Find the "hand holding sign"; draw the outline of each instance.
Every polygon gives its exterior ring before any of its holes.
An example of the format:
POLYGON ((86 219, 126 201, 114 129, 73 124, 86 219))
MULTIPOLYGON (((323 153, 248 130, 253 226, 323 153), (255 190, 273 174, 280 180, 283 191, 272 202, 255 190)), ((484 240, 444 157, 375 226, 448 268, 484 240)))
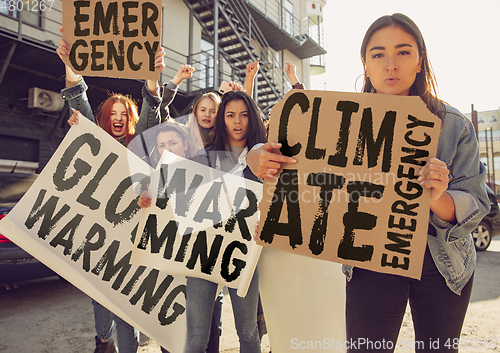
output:
POLYGON ((288 157, 282 155, 280 150, 282 144, 274 141, 270 141, 263 145, 250 151, 247 156, 247 164, 251 170, 257 177, 265 179, 273 176, 281 169, 281 163, 286 164, 286 163, 293 164, 298 161, 294 158, 288 157))

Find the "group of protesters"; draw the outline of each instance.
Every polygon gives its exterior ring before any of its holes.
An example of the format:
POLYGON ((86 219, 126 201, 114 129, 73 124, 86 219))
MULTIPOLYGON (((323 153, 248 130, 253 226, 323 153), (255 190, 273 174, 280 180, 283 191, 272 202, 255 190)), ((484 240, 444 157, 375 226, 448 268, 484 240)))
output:
MULTIPOLYGON (((363 93, 420 96, 430 111, 442 120, 439 145, 436 158, 429 158, 415 180, 423 187, 431 190, 429 229, 421 280, 386 274, 346 266, 342 269, 346 275, 346 318, 347 340, 363 337, 372 341, 389 341, 396 342, 407 302, 410 302, 417 341, 439 340, 443 342, 459 338, 472 289, 475 255, 471 232, 488 210, 489 204, 484 185, 485 167, 479 162, 479 153, 472 125, 461 113, 437 98, 435 81, 422 35, 413 21, 401 13, 378 18, 366 32, 361 49, 364 82, 363 93)), ((78 123, 78 112, 98 125, 125 146, 137 136, 152 128, 156 128, 155 139, 144 157, 152 167, 156 166, 165 150, 185 158, 189 158, 210 167, 255 181, 261 181, 278 173, 282 163, 296 163, 295 159, 280 154, 278 141, 268 141, 265 123, 253 98, 253 83, 259 69, 259 62, 250 62, 246 68, 246 79, 244 83, 229 82, 229 91, 204 93, 194 104, 188 119, 182 124, 168 114, 168 106, 174 100, 179 84, 192 77, 194 68, 189 65, 181 65, 175 77, 164 86, 148 79, 142 89, 143 100, 139 114, 136 105, 128 95, 113 94, 98 107, 95 116, 86 96, 87 86, 83 78, 66 65, 66 86, 61 93, 74 112, 68 121, 70 125, 78 123), (166 104, 166 113, 159 111, 166 104)), ((222 294, 218 292, 218 284, 203 279, 188 277, 186 295, 187 335, 185 353, 219 352, 222 294)), ((260 353, 262 332, 258 280, 258 270, 254 271, 246 297, 239 297, 234 289, 229 289, 241 353, 260 353)), ((116 323, 117 344, 120 353, 138 352, 139 331, 93 300, 96 332, 96 352, 115 352, 115 345, 111 337, 116 323)), ((297 78, 295 65, 286 62, 285 71, 293 89, 305 89, 297 78)), ((155 67, 160 70, 165 67, 164 50, 160 49, 156 56, 155 67)), ((151 207, 151 197, 144 192, 138 200, 139 207, 151 207)), ((69 46, 60 38, 58 52, 60 57, 69 55, 69 46)), ((347 351, 371 351, 360 347, 350 347, 347 351)), ((452 345, 439 348, 443 351, 457 351, 452 345)))

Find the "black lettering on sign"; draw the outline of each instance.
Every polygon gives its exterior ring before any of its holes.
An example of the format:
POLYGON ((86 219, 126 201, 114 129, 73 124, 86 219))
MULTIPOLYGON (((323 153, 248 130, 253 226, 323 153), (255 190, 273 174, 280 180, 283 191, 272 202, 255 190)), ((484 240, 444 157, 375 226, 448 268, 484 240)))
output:
POLYGON ((149 71, 155 71, 155 67, 154 62, 155 64, 156 53, 158 50, 159 43, 158 41, 154 41, 152 47, 151 44, 149 42, 145 42, 144 45, 147 52, 149 56, 149 71))
POLYGON ((274 193, 269 209, 267 218, 262 228, 260 239, 266 243, 271 244, 276 234, 289 237, 289 244, 294 250, 297 245, 302 245, 303 241, 301 226, 301 222, 298 187, 297 183, 298 177, 297 169, 284 169, 279 178, 274 193), (288 216, 288 223, 279 223, 280 217, 285 199, 286 203, 288 216))
POLYGON ((113 62, 115 63, 118 71, 123 71, 125 66, 124 42, 125 40, 118 40, 118 49, 116 49, 115 43, 110 40, 107 44, 107 50, 108 54, 107 59, 107 70, 113 70, 113 62))
POLYGON ((70 210, 70 207, 66 204, 62 206, 55 216, 53 216, 59 198, 52 195, 42 207, 43 200, 47 192, 45 189, 41 189, 33 207, 28 216, 25 222, 25 226, 29 229, 32 229, 36 222, 42 217, 43 217, 42 223, 37 234, 41 238, 45 240, 47 236, 52 230, 63 216, 70 210))
POLYGON ((191 237, 193 229, 194 228, 190 227, 186 229, 185 233, 182 238, 181 243, 174 261, 182 263, 184 261, 188 245, 189 245, 189 241, 191 237))
POLYGON ((370 261, 373 255, 374 247, 371 245, 354 246, 355 229, 371 230, 376 226, 377 216, 364 212, 358 211, 360 197, 382 199, 385 186, 361 181, 353 181, 348 183, 347 190, 350 196, 348 207, 348 211, 343 215, 344 231, 344 235, 340 242, 338 249, 338 257, 345 259, 359 261, 361 262, 370 261))
POLYGON ((82 268, 87 272, 91 271, 90 270, 90 260, 92 251, 96 251, 103 247, 105 242, 106 236, 106 232, 104 228, 99 224, 95 223, 90 229, 83 242, 79 248, 73 253, 71 258, 74 262, 78 261, 82 254, 84 255, 83 260, 83 264, 82 268), (98 236, 96 241, 92 242, 91 241, 96 235, 98 236))
POLYGON ((399 222, 397 223, 395 222, 395 218, 394 214, 389 216, 388 227, 391 228, 397 228, 402 230, 406 230, 415 231, 416 229, 416 219, 413 218, 409 220, 410 224, 408 226, 407 223, 407 219, 402 217, 399 218, 399 222))
POLYGON ((231 218, 227 222, 225 226, 225 231, 231 233, 234 231, 234 227, 237 221, 237 223, 243 239, 247 240, 251 240, 252 238, 251 234, 245 219, 255 214, 258 210, 258 200, 256 195, 251 190, 241 187, 237 191, 235 195, 234 204, 234 212, 231 218), (249 203, 246 209, 240 209, 241 205, 242 205, 245 198, 248 200, 249 203))
POLYGON ((130 69, 134 71, 139 71, 143 64, 143 62, 137 63, 139 64, 134 63, 133 58, 133 52, 135 47, 136 47, 140 50, 142 49, 142 45, 138 42, 134 40, 129 46, 127 50, 127 59, 130 69))
POLYGON ((400 178, 417 179, 419 176, 416 172, 415 168, 410 166, 408 166, 408 171, 406 174, 404 170, 405 166, 401 165, 398 166, 397 177, 400 178))
POLYGON ((402 200, 396 200, 391 207, 391 212, 399 214, 403 214, 411 216, 417 216, 417 212, 414 212, 413 209, 417 208, 419 205, 419 203, 409 204, 406 201, 402 200))
POLYGON ((314 222, 311 231, 309 246, 312 254, 317 255, 321 254, 323 252, 325 243, 328 217, 328 207, 332 198, 334 188, 335 189, 341 189, 345 182, 345 178, 334 174, 326 173, 309 173, 307 180, 307 184, 311 186, 320 187, 319 195, 320 197, 318 213, 316 213, 314 222))
POLYGON ((142 5, 142 35, 147 36, 148 27, 153 36, 158 36, 158 30, 154 22, 157 21, 159 16, 159 11, 158 7, 154 4, 150 2, 143 2, 142 5), (150 15, 147 15, 149 11, 150 15))
POLYGON ((244 260, 233 258, 232 263, 234 267, 233 272, 229 273, 229 267, 231 263, 231 257, 233 254, 235 249, 239 249, 242 254, 246 255, 248 251, 246 244, 240 242, 235 240, 229 244, 226 248, 222 257, 221 266, 221 275, 227 282, 231 282, 237 279, 246 265, 246 263, 244 260))
POLYGON ((80 224, 84 216, 79 214, 76 214, 71 221, 66 224, 52 240, 49 244, 55 248, 59 245, 63 246, 64 249, 63 254, 68 255, 71 253, 73 245, 73 241, 76 230, 80 224), (69 232, 67 240, 65 237, 69 232))
POLYGON ((95 275, 99 275, 105 266, 104 273, 101 280, 108 282, 119 272, 115 280, 112 285, 113 290, 118 290, 122 284, 126 275, 127 275, 131 268, 130 260, 132 255, 132 251, 130 251, 126 254, 115 264, 116 257, 120 246, 120 241, 114 240, 92 270, 91 272, 95 274, 95 275))
POLYGON ((398 181, 395 185, 394 189, 398 195, 408 200, 413 200, 420 197, 423 193, 423 187, 418 183, 408 181, 406 185, 406 192, 402 190, 403 181, 398 181))
POLYGON ((83 205, 88 206, 90 210, 95 210, 99 208, 100 202, 93 198, 92 196, 96 190, 103 178, 108 172, 113 164, 115 163, 118 158, 118 155, 114 153, 110 153, 106 158, 101 165, 93 178, 87 185, 83 191, 78 197, 76 201, 83 205))
POLYGON ((202 201, 198 210, 193 218, 194 221, 200 223, 205 219, 211 219, 215 227, 221 223, 222 219, 219 206, 219 197, 221 193, 222 182, 213 182, 209 190, 202 201), (207 210, 212 203, 212 211, 207 210))
POLYGON ((410 129, 421 126, 426 127, 433 128, 435 124, 433 123, 435 122, 428 122, 420 120, 417 118, 411 115, 408 115, 408 120, 412 121, 406 125, 408 130, 409 129, 410 129))
POLYGON ((93 156, 97 156, 100 150, 101 142, 90 133, 84 133, 76 138, 68 147, 63 154, 59 162, 53 175, 53 182, 57 191, 65 191, 71 189, 80 181, 82 177, 88 174, 92 169, 91 165, 79 158, 74 161, 73 167, 75 170, 74 174, 70 177, 66 179, 66 173, 74 157, 77 153, 84 145, 88 145, 93 156))
POLYGON ((301 92, 297 92, 289 96, 283 107, 281 114, 279 125, 278 138, 278 142, 282 143, 281 151, 283 155, 291 157, 297 155, 300 151, 302 146, 298 141, 293 147, 288 144, 287 128, 288 130, 289 120, 290 114, 295 105, 299 105, 303 114, 309 109, 310 104, 308 98, 305 94, 301 92))
POLYGON ((388 255, 384 253, 382 254, 381 265, 383 267, 390 266, 393 268, 400 268, 404 270, 408 270, 409 268, 410 260, 407 256, 403 258, 403 263, 401 264, 399 263, 399 259, 397 256, 393 256, 391 262, 387 262, 388 256, 388 255))
POLYGON ((202 176, 197 174, 194 176, 188 190, 186 190, 186 168, 177 168, 174 172, 168 185, 167 186, 168 169, 168 165, 162 164, 160 170, 160 175, 156 205, 158 207, 163 210, 167 207, 171 195, 175 192, 176 194, 176 200, 175 213, 180 216, 186 217, 194 198, 194 195, 203 180, 202 176))
POLYGON ((83 29, 81 28, 81 24, 88 21, 90 17, 88 14, 82 14, 81 12, 81 8, 84 7, 90 7, 90 1, 74 1, 75 13, 74 19, 75 23, 75 27, 74 34, 76 36, 88 36, 90 33, 90 29, 83 29))
POLYGON ((75 41, 71 47, 69 56, 69 60, 73 66, 77 71, 81 71, 85 70, 88 65, 89 58, 89 54, 85 52, 82 52, 78 53, 78 58, 81 59, 80 63, 76 61, 76 57, 77 49, 81 46, 87 49, 88 45, 86 41, 82 39, 79 39, 75 41))
POLYGON ((351 124, 352 114, 358 111, 359 107, 359 103, 354 102, 350 101, 338 101, 336 110, 342 112, 341 124, 340 126, 339 135, 336 148, 336 152, 334 155, 330 155, 328 159, 328 164, 333 166, 344 167, 347 165, 348 160, 346 154, 348 145, 349 133, 349 129, 351 124))
POLYGON ((130 30, 129 25, 130 23, 134 23, 137 22, 138 18, 136 15, 131 15, 128 11, 132 8, 138 8, 139 2, 137 1, 124 1, 122 4, 124 10, 123 21, 124 26, 123 35, 125 37, 137 37, 138 35, 138 29, 130 30))
POLYGON ((384 143, 384 150, 381 168, 382 172, 389 172, 391 168, 392 151, 394 130, 396 119, 396 111, 387 111, 383 120, 380 126, 376 141, 374 141, 373 120, 371 108, 366 108, 363 112, 355 154, 353 162, 353 165, 362 165, 365 148, 366 146, 368 161, 368 168, 376 167, 382 147, 382 143, 384 143))
POLYGON ((113 2, 109 3, 105 14, 103 6, 102 1, 98 1, 95 6, 94 13, 94 25, 93 34, 97 36, 101 35, 99 27, 102 29, 102 33, 105 34, 110 33, 111 29, 111 24, 113 21, 113 35, 119 35, 120 33, 118 25, 118 2, 113 2))
POLYGON ((166 244, 163 257, 168 260, 172 258, 173 248, 174 244, 177 233, 178 227, 178 223, 174 220, 170 220, 161 233, 161 234, 158 238, 157 225, 157 216, 154 214, 150 214, 147 220, 140 240, 137 246, 138 249, 146 250, 150 238, 151 240, 151 254, 159 253, 166 240, 166 244))
POLYGON ((198 258, 200 259, 201 268, 201 272, 210 275, 212 272, 219 254, 223 240, 223 237, 219 234, 215 236, 212 244, 210 249, 210 253, 207 254, 208 250, 207 239, 206 231, 200 231, 197 236, 197 238, 194 243, 190 259, 189 260, 186 265, 186 267, 192 270, 195 266, 198 258))
POLYGON ((324 159, 326 153, 326 149, 320 149, 315 147, 317 133, 318 131, 319 110, 321 103, 321 98, 316 97, 313 102, 313 107, 310 126, 309 134, 308 139, 308 143, 306 149, 305 156, 307 159, 314 160, 324 159))
POLYGON ((139 278, 144 272, 146 270, 146 266, 139 266, 133 275, 124 287, 120 293, 126 296, 128 296, 137 283, 139 278))
POLYGON ((108 201, 105 210, 105 218, 114 226, 116 226, 131 219, 140 209, 137 203, 137 201, 143 191, 147 190, 147 185, 149 182, 149 176, 139 173, 133 175, 122 180, 108 201), (140 180, 140 189, 137 197, 130 201, 129 205, 121 212, 118 212, 118 206, 126 191, 134 184, 132 180, 140 180))
POLYGON ((410 155, 402 156, 401 158, 401 162, 404 163, 412 164, 420 166, 425 166, 426 162, 425 160, 419 160, 417 159, 424 158, 425 158, 429 156, 429 151, 415 148, 402 147, 402 151, 409 154, 410 155))
POLYGON ((104 40, 92 40, 90 43, 92 48, 91 57, 92 61, 91 66, 91 70, 94 71, 104 71, 105 66, 103 63, 99 64, 97 64, 97 60, 100 59, 104 58, 104 52, 100 51, 98 51, 97 47, 100 46, 104 46, 105 43, 104 40))
POLYGON ((403 249, 410 247, 410 241, 413 237, 414 236, 410 233, 402 234, 398 233, 390 232, 387 233, 387 238, 395 243, 387 244, 386 243, 385 248, 388 250, 395 252, 401 253, 407 255, 411 253, 411 249, 403 249), (404 239, 408 239, 409 240, 404 240, 404 239))
POLYGON ((156 284, 158 280, 159 270, 156 269, 152 269, 145 279, 144 279, 136 293, 130 298, 129 302, 135 306, 141 297, 144 295, 144 299, 141 308, 142 311, 148 314, 150 314, 159 301, 161 299, 172 282, 174 277, 171 275, 166 276, 155 291, 156 284))
POLYGON ((172 324, 178 317, 184 313, 185 307, 178 303, 174 303, 172 307, 174 312, 169 316, 167 316, 168 310, 172 304, 173 300, 180 294, 184 294, 184 299, 186 296, 186 285, 179 285, 172 290, 168 295, 165 300, 158 314, 158 318, 161 325, 163 326, 172 324))

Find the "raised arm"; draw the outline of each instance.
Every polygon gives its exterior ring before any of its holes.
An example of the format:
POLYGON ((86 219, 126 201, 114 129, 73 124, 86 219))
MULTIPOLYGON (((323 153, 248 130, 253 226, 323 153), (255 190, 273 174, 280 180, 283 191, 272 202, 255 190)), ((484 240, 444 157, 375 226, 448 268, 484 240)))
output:
POLYGON ((260 62, 256 61, 254 62, 250 62, 250 63, 246 65, 246 77, 244 82, 243 87, 247 94, 253 97, 253 93, 254 79, 258 72, 259 68, 259 63, 260 62))
MULTIPOLYGON (((139 119, 135 128, 135 137, 148 129, 161 123, 161 114, 160 109, 163 98, 163 91, 156 80, 147 80, 141 91, 143 99, 140 111, 139 119)), ((161 70, 165 67, 164 58, 165 53, 161 46, 156 55, 155 62, 155 68, 161 70)))
MULTIPOLYGON (((163 48, 161 46, 160 48, 156 54, 154 66, 155 66, 155 69, 160 69, 160 72, 165 67, 164 58, 165 53, 163 48)), ((151 94, 158 97, 160 96, 160 88, 157 80, 147 80, 146 85, 151 94)))
POLYGON ((291 84, 293 89, 305 89, 304 85, 300 82, 296 75, 296 67, 293 63, 289 62, 285 62, 285 72, 291 84))
MULTIPOLYGON (((67 65, 65 65, 66 75, 66 87, 61 92, 63 98, 68 102, 70 109, 70 114, 73 114, 72 108, 82 113, 88 119, 95 123, 95 118, 94 116, 86 94, 88 88, 82 76, 77 74, 67 65)), ((61 38, 58 40, 59 46, 56 51, 58 55, 64 63, 63 58, 69 56, 70 52, 68 44, 61 38)), ((61 34, 63 30, 61 26, 59 29, 61 34)), ((76 121, 68 121, 70 125, 76 121)))

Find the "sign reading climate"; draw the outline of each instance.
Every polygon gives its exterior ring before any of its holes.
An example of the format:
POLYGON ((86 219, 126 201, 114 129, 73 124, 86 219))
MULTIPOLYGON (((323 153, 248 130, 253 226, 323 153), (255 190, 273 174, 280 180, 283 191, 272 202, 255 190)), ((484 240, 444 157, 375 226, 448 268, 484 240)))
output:
POLYGON ((257 243, 302 255, 351 265, 376 271, 397 274, 415 278, 420 276, 427 235, 430 199, 430 192, 417 182, 419 171, 425 164, 427 158, 435 156, 439 136, 440 120, 429 111, 419 97, 406 97, 315 91, 291 91, 271 112, 270 139, 282 143, 281 153, 299 160, 296 164, 285 165, 279 177, 266 180, 264 186, 264 199, 260 206, 262 230, 257 243))

